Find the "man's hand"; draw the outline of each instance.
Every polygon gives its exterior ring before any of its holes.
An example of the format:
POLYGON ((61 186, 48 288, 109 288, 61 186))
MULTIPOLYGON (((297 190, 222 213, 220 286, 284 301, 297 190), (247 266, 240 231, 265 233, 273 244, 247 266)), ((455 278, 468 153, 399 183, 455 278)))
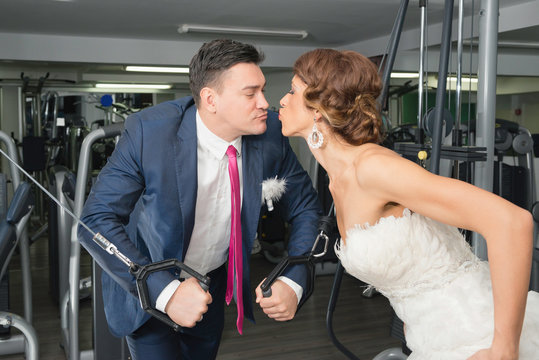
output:
POLYGON ((296 313, 298 301, 297 296, 293 289, 282 281, 277 280, 271 285, 272 296, 267 298, 263 298, 261 287, 262 281, 255 290, 256 296, 256 301, 261 307, 264 312, 268 317, 278 321, 287 321, 292 319, 296 313))
POLYGON ((166 305, 165 310, 169 317, 176 323, 181 326, 190 328, 195 326, 197 322, 201 321, 204 313, 208 312, 208 304, 212 303, 212 298, 210 294, 202 289, 196 278, 189 278, 181 283, 172 296, 166 305))

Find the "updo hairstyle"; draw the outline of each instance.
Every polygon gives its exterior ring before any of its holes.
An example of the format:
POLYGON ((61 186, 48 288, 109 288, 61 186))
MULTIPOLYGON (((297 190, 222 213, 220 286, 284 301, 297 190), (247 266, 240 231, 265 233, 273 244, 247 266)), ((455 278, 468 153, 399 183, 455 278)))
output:
POLYGON ((376 100, 381 91, 382 85, 377 69, 373 62, 364 56, 354 51, 339 51, 331 49, 316 49, 300 56, 295 62, 293 71, 307 86, 303 96, 308 107, 320 111, 335 133, 351 145, 360 145, 366 143, 380 143, 382 139, 381 118, 376 100))

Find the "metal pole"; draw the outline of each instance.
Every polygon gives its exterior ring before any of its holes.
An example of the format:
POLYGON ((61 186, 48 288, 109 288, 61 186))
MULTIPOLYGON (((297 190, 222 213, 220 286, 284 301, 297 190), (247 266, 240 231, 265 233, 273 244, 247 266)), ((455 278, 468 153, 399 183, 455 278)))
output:
POLYGON ((456 115, 455 130, 458 132, 460 128, 461 118, 461 102, 462 104, 461 96, 462 74, 462 68, 463 46, 463 14, 464 10, 463 5, 463 0, 459 0, 458 30, 457 49, 457 69, 456 92, 456 99, 455 97, 456 105, 456 115))
POLYGON ((427 0, 420 0, 419 5, 421 13, 420 53, 419 70, 418 98, 418 131, 419 139, 417 139, 419 143, 422 143, 421 134, 422 130, 422 126, 423 112, 422 113, 423 105, 424 77, 425 47, 426 47, 425 40, 425 34, 426 4, 427 0))
POLYGON ((382 109, 386 105, 389 89, 390 77, 396 55, 404 21, 409 1, 410 0, 401 0, 401 2, 397 16, 392 31, 387 59, 384 69, 384 72, 382 78, 383 83, 383 87, 380 98, 381 102, 380 102, 382 109))
MULTIPOLYGON (((72 225, 71 232, 69 268, 69 297, 67 314, 68 316, 67 322, 62 321, 62 323, 68 326, 67 332, 68 354, 68 359, 73 360, 78 360, 87 356, 93 356, 93 354, 87 352, 82 354, 79 349, 79 286, 80 264, 80 245, 77 234, 78 223, 76 222, 72 225)), ((90 163, 91 147, 94 142, 100 139, 119 135, 123 129, 123 123, 119 123, 97 129, 89 133, 84 139, 81 147, 76 182, 75 196, 73 209, 76 219, 80 217, 84 205, 86 185, 90 169, 90 163)), ((101 281, 94 278, 93 281, 101 281)))
MULTIPOLYGON (((499 0, 481 0, 479 15, 478 81, 477 98, 476 144, 476 146, 487 147, 487 158, 485 162, 476 162, 476 175, 474 181, 475 185, 491 192, 493 188, 494 150, 496 95, 497 51, 499 4, 499 0)), ((482 259, 487 259, 487 249, 485 240, 478 234, 474 233, 472 239, 472 244, 475 254, 482 259)))
POLYGON ((27 360, 38 360, 39 356, 39 346, 38 341, 37 334, 35 330, 26 320, 19 316, 15 314, 6 312, 0 312, 0 325, 7 326, 12 326, 20 330, 23 334, 26 341, 25 352, 27 360))
MULTIPOLYGON (((80 264, 80 245, 77 234, 78 223, 72 224, 71 233, 70 253, 69 266, 69 280, 68 337, 69 335, 68 344, 68 358, 71 360, 79 360, 81 356, 79 348, 79 286, 80 264)), ((91 145, 97 140, 105 137, 105 132, 102 127, 93 131, 85 137, 82 144, 77 174, 75 195, 73 212, 78 218, 81 215, 84 202, 86 182, 88 177, 89 169, 89 162, 91 145)), ((100 281, 100 279, 94 279, 94 281, 100 281)))
MULTIPOLYGON (((462 135, 460 130, 461 126, 461 116, 462 96, 461 98, 462 90, 462 69, 463 47, 463 25, 464 9, 463 0, 459 0, 458 28, 457 43, 457 74, 456 78, 455 107, 455 111, 456 117, 455 126, 453 130, 452 143, 453 146, 462 146, 462 135)), ((459 161, 455 160, 453 163, 453 178, 460 179, 459 168, 459 161)))
POLYGON ((441 145, 442 141, 443 116, 445 107, 445 103, 447 76, 449 59, 449 54, 451 42, 451 35, 454 0, 446 0, 445 5, 441 44, 439 65, 438 80, 436 96, 436 102, 432 135, 431 173, 439 174, 441 145))

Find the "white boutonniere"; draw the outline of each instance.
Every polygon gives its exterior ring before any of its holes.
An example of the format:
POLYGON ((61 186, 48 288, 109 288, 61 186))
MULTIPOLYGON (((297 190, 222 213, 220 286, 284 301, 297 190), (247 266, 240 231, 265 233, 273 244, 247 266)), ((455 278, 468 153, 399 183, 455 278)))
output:
POLYGON ((276 175, 275 178, 268 178, 262 182, 262 201, 265 201, 268 209, 268 211, 273 211, 274 207, 273 206, 273 202, 279 200, 282 195, 286 190, 286 179, 278 179, 276 175))

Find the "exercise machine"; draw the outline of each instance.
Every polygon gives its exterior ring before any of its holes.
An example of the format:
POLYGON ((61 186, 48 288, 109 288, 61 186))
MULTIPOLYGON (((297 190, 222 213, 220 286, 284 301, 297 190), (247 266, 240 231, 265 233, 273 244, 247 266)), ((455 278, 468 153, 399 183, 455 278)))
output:
POLYGON ((92 289, 93 331, 93 349, 81 351, 79 345, 79 288, 80 266, 80 246, 77 235, 78 221, 72 221, 80 216, 86 195, 86 191, 89 178, 91 152, 92 146, 99 139, 118 137, 123 129, 123 124, 119 123, 93 130, 84 139, 81 146, 76 179, 73 206, 69 243, 68 282, 68 290, 63 295, 60 308, 62 333, 62 342, 67 358, 71 360, 88 359, 102 360, 117 359, 127 359, 128 354, 125 344, 119 339, 110 334, 103 309, 100 280, 102 271, 97 264, 93 263, 92 270, 93 285, 92 289))
MULTIPOLYGON (((15 191, 10 205, 0 223, 0 280, 7 272, 8 265, 15 248, 19 245, 21 261, 25 318, 7 311, 0 311, 0 325, 6 328, 15 327, 22 331, 24 336, 6 333, 0 341, 0 355, 12 354, 25 352, 29 360, 37 359, 38 350, 37 337, 31 323, 32 315, 29 249, 29 243, 26 230, 26 225, 29 220, 32 200, 30 186, 26 183, 21 183, 16 166, 11 164, 10 170, 15 191)), ((7 151, 13 158, 17 159, 17 151, 13 140, 0 130, 0 140, 6 145, 7 151)), ((3 196, 5 201, 3 205, 7 204, 6 188, 2 188, 3 196)), ((2 294, 8 297, 10 293, 6 292, 2 294)), ((0 148, 0 152, 5 153, 0 148)))
MULTIPOLYGON (((8 270, 9 262, 18 244, 22 230, 27 224, 33 205, 33 200, 30 185, 23 181, 17 188, 5 217, 0 223, 0 277, 1 279, 8 270)), ((38 360, 38 344, 36 332, 32 326, 24 319, 18 315, 8 312, 0 311, 0 325, 7 327, 14 327, 20 330, 24 336, 17 335, 13 335, 4 340, 0 340, 0 354, 10 354, 24 352, 28 360, 38 360)))

